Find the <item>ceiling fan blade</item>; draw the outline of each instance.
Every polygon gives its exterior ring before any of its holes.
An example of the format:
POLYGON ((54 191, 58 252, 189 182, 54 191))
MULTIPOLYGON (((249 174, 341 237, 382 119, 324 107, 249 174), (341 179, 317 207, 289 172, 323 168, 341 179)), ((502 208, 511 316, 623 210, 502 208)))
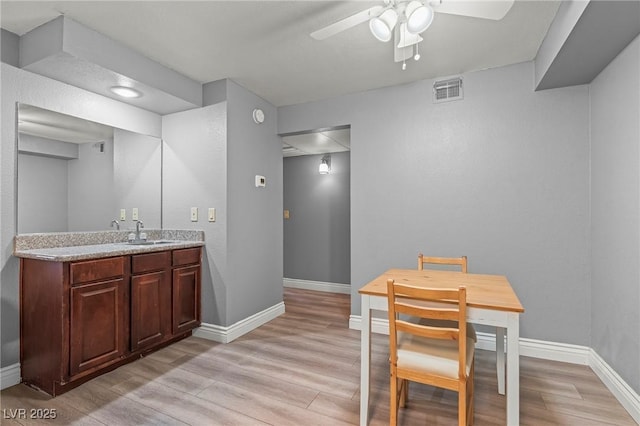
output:
POLYGON ((430 2, 435 12, 449 14, 488 19, 495 20, 502 20, 514 4, 514 0, 434 0, 430 2))
POLYGON ((327 26, 311 33, 311 37, 317 40, 323 40, 329 37, 367 21, 372 18, 379 15, 384 10, 384 6, 375 6, 357 13, 327 26))

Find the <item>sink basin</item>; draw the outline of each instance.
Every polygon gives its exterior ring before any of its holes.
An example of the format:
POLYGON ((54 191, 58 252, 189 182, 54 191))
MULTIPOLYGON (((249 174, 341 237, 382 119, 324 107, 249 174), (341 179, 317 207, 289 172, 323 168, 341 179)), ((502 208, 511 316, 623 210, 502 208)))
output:
POLYGON ((139 241, 132 241, 126 242, 123 244, 134 245, 149 245, 168 244, 174 242, 170 240, 141 240, 139 241))

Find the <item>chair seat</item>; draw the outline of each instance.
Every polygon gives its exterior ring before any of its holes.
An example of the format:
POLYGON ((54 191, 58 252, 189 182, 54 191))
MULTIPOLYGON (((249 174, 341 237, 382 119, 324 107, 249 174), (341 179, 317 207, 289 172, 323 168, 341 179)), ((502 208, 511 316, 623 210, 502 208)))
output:
MULTIPOLYGON (((397 362, 398 369, 409 369, 428 374, 433 374, 457 380, 459 371, 459 360, 458 345, 457 341, 447 340, 430 339, 405 333, 398 333, 397 362)), ((469 376, 474 357, 475 344, 472 338, 467 338, 466 347, 466 374, 469 376)))

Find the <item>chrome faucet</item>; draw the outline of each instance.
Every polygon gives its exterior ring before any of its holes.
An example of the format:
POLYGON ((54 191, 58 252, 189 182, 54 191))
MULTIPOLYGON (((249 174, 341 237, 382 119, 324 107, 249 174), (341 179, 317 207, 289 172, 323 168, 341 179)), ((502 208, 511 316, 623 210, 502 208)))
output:
POLYGON ((138 241, 141 239, 140 236, 140 228, 144 228, 144 225, 142 221, 138 220, 136 222, 136 229, 135 240, 138 241))
POLYGON ((115 223, 115 225, 117 230, 120 230, 120 226, 118 220, 112 220, 110 225, 113 229, 115 223))

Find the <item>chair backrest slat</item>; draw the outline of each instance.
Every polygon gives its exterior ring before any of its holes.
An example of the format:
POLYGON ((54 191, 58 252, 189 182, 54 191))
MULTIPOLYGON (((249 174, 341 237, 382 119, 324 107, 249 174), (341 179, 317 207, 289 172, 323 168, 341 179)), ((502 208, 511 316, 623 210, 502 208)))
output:
POLYGON ((434 289, 414 286, 405 284, 400 285, 400 283, 395 283, 399 285, 396 288, 396 293, 397 297, 409 297, 417 300, 432 301, 439 300, 437 301, 448 300, 458 304, 459 297, 459 293, 457 289, 434 289))
POLYGON ((455 257, 438 257, 424 256, 421 252, 418 256, 418 270, 423 270, 424 264, 452 265, 456 265, 460 266, 462 273, 467 273, 467 256, 455 257))
POLYGON ((402 332, 433 339, 450 340, 457 340, 459 353, 459 374, 461 378, 466 376, 466 289, 463 285, 456 289, 444 289, 426 288, 395 282, 391 278, 387 282, 391 360, 390 362, 397 363, 398 332, 402 332), (409 322, 399 318, 400 313, 422 318, 454 320, 458 327, 439 327, 409 322), (442 302, 448 305, 444 307, 442 302))
POLYGON ((458 340, 459 336, 459 329, 455 328, 437 327, 421 325, 400 320, 396 320, 396 332, 404 332, 423 337, 442 340, 458 340))
POLYGON ((459 310, 454 304, 452 308, 443 308, 439 306, 435 307, 424 306, 419 304, 421 301, 419 300, 414 303, 409 302, 404 299, 396 301, 395 311, 400 314, 405 314, 417 317, 442 320, 446 320, 459 321, 459 310))

